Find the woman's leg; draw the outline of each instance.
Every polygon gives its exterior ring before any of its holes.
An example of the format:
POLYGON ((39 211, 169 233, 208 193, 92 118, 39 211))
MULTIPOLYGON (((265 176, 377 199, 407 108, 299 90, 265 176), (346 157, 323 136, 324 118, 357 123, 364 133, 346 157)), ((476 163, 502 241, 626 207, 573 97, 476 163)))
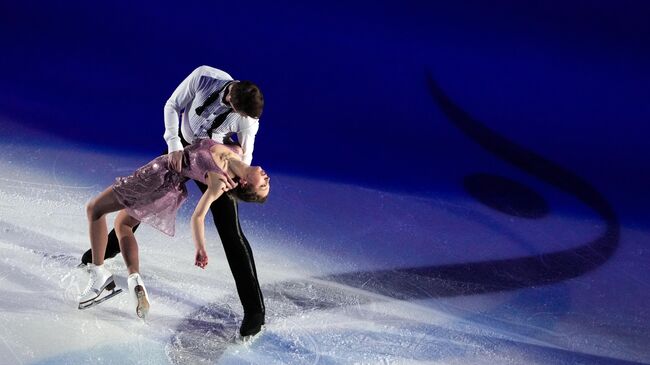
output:
POLYGON ((130 295, 136 306, 136 313, 139 318, 145 319, 149 311, 150 305, 146 289, 142 279, 139 274, 139 254, 138 245, 132 230, 141 222, 128 214, 125 210, 121 210, 116 217, 114 231, 116 232, 123 258, 127 267, 129 275, 127 281, 130 295))
POLYGON ((114 195, 111 186, 90 201, 87 205, 87 215, 89 223, 89 231, 94 265, 102 265, 104 261, 104 257, 107 243, 107 228, 105 215, 109 213, 117 211, 123 208, 114 195))
MULTIPOLYGON (((117 235, 114 229, 108 234, 108 243, 106 249, 104 260, 109 259, 114 257, 120 253, 119 241, 118 240, 117 235)), ((81 263, 85 265, 92 262, 92 250, 88 249, 82 256, 81 263)), ((139 226, 139 225, 133 226, 133 234, 139 226)))
POLYGON ((140 221, 130 216, 125 210, 121 210, 116 217, 114 230, 115 230, 121 251, 129 274, 138 273, 139 271, 139 253, 137 241, 133 233, 134 230, 140 222, 140 221))

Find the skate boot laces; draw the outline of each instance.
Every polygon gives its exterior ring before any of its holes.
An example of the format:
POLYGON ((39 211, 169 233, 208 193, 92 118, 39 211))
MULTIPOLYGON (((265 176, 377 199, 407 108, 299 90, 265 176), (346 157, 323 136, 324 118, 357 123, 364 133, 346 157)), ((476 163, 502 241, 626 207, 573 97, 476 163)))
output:
POLYGON ((88 272, 89 270, 90 277, 87 285, 85 289, 81 292, 80 296, 82 297, 88 294, 92 291, 95 292, 94 286, 97 280, 98 275, 97 274, 94 270, 89 269, 88 272))

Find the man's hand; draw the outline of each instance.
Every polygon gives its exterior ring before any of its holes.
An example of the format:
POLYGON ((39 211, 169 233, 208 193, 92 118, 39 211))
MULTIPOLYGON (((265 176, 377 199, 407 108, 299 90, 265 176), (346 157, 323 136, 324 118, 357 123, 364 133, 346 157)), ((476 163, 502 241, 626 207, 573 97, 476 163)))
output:
POLYGON ((199 249, 197 249, 195 259, 195 265, 198 266, 203 269, 208 265, 208 256, 206 250, 203 248, 199 249))
POLYGON ((235 188, 238 184, 232 180, 227 174, 223 174, 225 175, 220 176, 219 180, 223 183, 222 191, 226 192, 230 190, 235 188))
POLYGON ((182 169, 183 151, 184 150, 180 150, 174 152, 168 153, 168 167, 172 170, 176 171, 180 173, 182 169))

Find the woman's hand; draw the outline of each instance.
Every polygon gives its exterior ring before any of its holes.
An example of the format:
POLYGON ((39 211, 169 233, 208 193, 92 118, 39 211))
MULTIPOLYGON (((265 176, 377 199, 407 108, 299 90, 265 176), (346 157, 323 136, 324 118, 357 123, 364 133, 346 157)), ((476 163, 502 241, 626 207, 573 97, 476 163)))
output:
POLYGON ((195 261, 195 265, 203 269, 208 265, 208 256, 206 251, 205 248, 198 248, 196 252, 195 261))

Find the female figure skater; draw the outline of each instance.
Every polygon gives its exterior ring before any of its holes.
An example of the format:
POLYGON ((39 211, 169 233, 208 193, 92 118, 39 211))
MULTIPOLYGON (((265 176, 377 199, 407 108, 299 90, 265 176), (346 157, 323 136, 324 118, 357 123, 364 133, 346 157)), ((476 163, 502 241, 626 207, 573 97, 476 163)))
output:
POLYGON ((191 220, 192 234, 196 249, 195 264, 204 269, 208 263, 204 233, 204 220, 211 203, 227 191, 233 189, 230 193, 243 201, 264 203, 270 190, 270 179, 260 167, 252 167, 242 162, 240 147, 220 144, 210 139, 202 139, 184 148, 183 155, 183 167, 180 173, 169 167, 167 154, 160 156, 137 170, 130 176, 117 178, 113 184, 90 201, 87 206, 92 254, 92 264, 87 265, 90 275, 89 284, 79 297, 79 309, 84 309, 99 303, 117 294, 112 274, 103 264, 107 241, 107 228, 105 215, 119 210, 115 223, 115 229, 120 239, 120 248, 129 273, 128 282, 130 295, 136 302, 136 314, 141 318, 145 318, 149 308, 147 293, 139 272, 138 247, 132 228, 142 221, 171 236, 175 234, 175 220, 176 212, 187 196, 185 181, 192 179, 205 183, 208 188, 198 202, 191 220))

